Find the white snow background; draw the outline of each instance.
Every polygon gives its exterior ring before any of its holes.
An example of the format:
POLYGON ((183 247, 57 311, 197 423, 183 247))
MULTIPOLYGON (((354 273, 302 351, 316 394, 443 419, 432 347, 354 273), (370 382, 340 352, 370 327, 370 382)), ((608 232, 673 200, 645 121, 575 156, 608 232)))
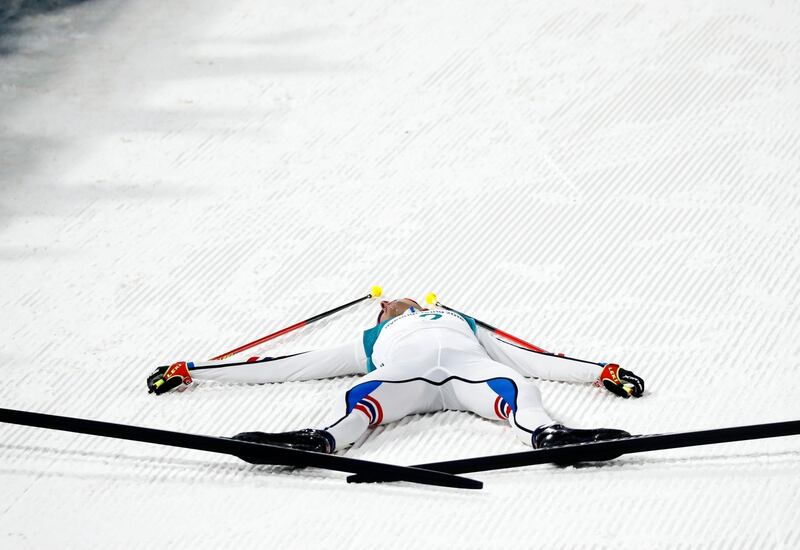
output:
MULTIPOLYGON (((622 364, 647 379, 647 396, 626 401, 593 387, 542 381, 545 403, 555 417, 574 427, 615 426, 642 434, 800 419, 799 274, 800 270, 800 9, 796 2, 682 1, 313 2, 97 0, 14 20, 3 26, 0 91, 0 406, 215 435, 248 430, 287 430, 323 423, 354 378, 257 386, 198 384, 181 394, 147 395, 144 379, 153 367, 173 360, 206 358, 361 295, 379 283, 391 298, 438 292, 441 301, 554 351, 622 364)), ((794 437, 631 455, 597 466, 561 469, 550 465, 474 474, 486 484, 481 492, 409 484, 347 485, 341 473, 248 465, 232 457, 0 424, 0 548, 527 548, 606 547, 797 548, 800 544, 800 438, 794 437)), ((377 429, 344 455, 403 464, 524 450, 506 427, 462 412, 418 416, 377 429)), ((374 323, 376 305, 363 305, 259 349, 267 354, 333 345, 374 323)))

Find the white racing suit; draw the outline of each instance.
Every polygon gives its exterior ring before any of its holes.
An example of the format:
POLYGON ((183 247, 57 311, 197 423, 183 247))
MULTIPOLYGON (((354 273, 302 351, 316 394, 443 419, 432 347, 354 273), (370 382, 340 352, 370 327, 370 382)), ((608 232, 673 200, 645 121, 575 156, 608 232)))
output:
POLYGON ((261 383, 307 380, 365 373, 346 393, 342 404, 341 417, 325 429, 334 437, 337 450, 353 444, 368 428, 398 420, 410 414, 447 410, 471 411, 485 418, 508 421, 519 439, 530 446, 533 429, 554 422, 543 408, 539 388, 528 377, 575 382, 593 382, 598 378, 604 364, 528 350, 498 338, 491 332, 476 325, 473 319, 448 310, 412 310, 365 331, 360 339, 342 346, 281 357, 266 357, 245 362, 227 361, 187 362, 191 376, 198 380, 261 383))

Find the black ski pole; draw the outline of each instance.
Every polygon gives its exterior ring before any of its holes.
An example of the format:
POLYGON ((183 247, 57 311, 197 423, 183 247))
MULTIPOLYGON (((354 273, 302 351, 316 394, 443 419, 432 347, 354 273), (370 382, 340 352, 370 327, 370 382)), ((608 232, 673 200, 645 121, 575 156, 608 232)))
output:
MULTIPOLYGON (((530 350, 542 353, 551 354, 540 347, 526 341, 476 318, 470 316, 478 325, 488 330, 494 334, 530 350)), ((426 303, 450 311, 464 315, 463 313, 457 310, 447 306, 438 301, 438 298, 435 293, 429 293, 426 297, 426 303)))
POLYGON ((318 314, 289 326, 280 330, 257 339, 253 341, 216 356, 211 360, 222 360, 265 342, 313 323, 359 303, 368 300, 382 296, 382 289, 378 286, 373 286, 369 294, 357 299, 318 314))

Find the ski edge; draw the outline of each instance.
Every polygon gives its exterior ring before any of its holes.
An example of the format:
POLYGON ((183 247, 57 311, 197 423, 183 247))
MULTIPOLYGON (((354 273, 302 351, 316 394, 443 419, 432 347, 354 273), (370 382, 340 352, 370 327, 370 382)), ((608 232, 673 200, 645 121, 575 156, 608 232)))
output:
MULTIPOLYGON (((620 439, 570 445, 512 453, 421 464, 415 466, 427 469, 456 474, 471 473, 521 467, 547 463, 572 464, 579 462, 606 461, 627 454, 731 442, 787 436, 800 434, 800 420, 713 429, 661 434, 638 435, 620 439)), ((347 483, 361 483, 387 480, 370 476, 354 475, 347 478, 347 483)))
POLYGON ((447 473, 420 468, 389 464, 257 443, 241 441, 230 438, 187 433, 86 419, 11 409, 0 408, 0 422, 119 439, 232 455, 251 463, 317 468, 416 483, 463 489, 481 489, 484 485, 480 481, 447 473))

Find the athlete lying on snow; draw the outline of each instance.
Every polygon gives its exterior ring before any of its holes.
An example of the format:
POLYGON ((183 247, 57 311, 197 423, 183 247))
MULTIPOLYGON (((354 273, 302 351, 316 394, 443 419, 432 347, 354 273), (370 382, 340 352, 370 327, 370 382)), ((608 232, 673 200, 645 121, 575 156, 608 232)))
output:
POLYGON ((595 383, 622 397, 641 397, 645 381, 615 364, 598 363, 529 350, 499 339, 489 331, 477 326, 473 319, 452 311, 439 309, 427 310, 411 299, 382 301, 377 325, 365 331, 358 340, 337 347, 281 357, 265 357, 247 362, 226 360, 214 361, 179 362, 167 367, 160 367, 147 378, 149 391, 161 394, 198 379, 231 382, 265 383, 307 380, 356 374, 365 374, 346 392, 341 417, 324 429, 309 429, 280 433, 247 432, 236 435, 235 439, 329 453, 349 447, 370 427, 399 420, 407 415, 445 410, 469 411, 488 419, 507 420, 520 440, 535 448, 627 437, 627 432, 614 429, 572 430, 554 421, 543 408, 540 391, 530 377, 561 381, 595 383))

